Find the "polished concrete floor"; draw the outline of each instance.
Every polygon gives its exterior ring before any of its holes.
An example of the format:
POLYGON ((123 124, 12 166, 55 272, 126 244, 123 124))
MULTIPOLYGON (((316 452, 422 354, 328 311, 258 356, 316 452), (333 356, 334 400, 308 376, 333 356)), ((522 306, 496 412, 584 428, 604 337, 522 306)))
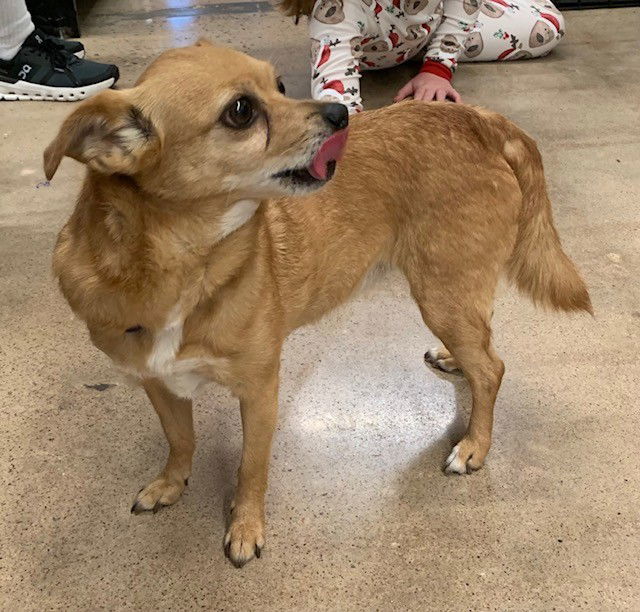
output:
MULTIPOLYGON (((50 254, 56 233, 72 209, 83 168, 67 159, 50 187, 42 184, 41 153, 72 106, 52 103, 3 103, 0 107, 0 403, 3 435, 0 444, 0 609, 5 610, 432 610, 640 610, 640 372, 638 351, 640 327, 640 120, 639 9, 567 13, 567 38, 552 56, 540 61, 461 66, 456 84, 466 100, 503 112, 536 137, 543 152, 558 225, 566 247, 581 268, 591 288, 596 317, 547 315, 505 288, 496 305, 495 341, 508 369, 496 407, 495 441, 485 469, 468 477, 446 477, 439 468, 469 412, 469 393, 463 381, 437 376, 423 365, 422 354, 435 340, 426 332, 401 280, 397 277, 316 325, 296 332, 287 344, 284 358, 281 419, 274 447, 267 511, 267 544, 262 557, 238 571, 223 558, 222 539, 240 449, 240 423, 235 401, 215 386, 202 391, 195 408, 199 447, 189 488, 180 503, 155 515, 135 516, 128 512, 134 493, 154 475, 165 458, 165 443, 155 416, 141 392, 122 386, 60 297, 49 274, 50 254)), ((125 88, 160 50, 207 36, 275 61, 292 95, 307 94, 307 46, 303 25, 296 28, 260 3, 191 6, 191 2, 97 0, 84 20, 84 38, 91 56, 119 63, 125 88)), ((369 106, 386 104, 409 73, 401 68, 364 81, 369 106)))

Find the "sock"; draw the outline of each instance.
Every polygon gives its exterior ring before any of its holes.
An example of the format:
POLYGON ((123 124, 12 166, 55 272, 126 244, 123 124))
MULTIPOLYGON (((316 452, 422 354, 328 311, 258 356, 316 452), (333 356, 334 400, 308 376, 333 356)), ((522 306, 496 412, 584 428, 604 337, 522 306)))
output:
POLYGON ((34 29, 34 26, 26 6, 25 0, 0 0, 0 60, 8 61, 14 58, 25 40, 34 29))

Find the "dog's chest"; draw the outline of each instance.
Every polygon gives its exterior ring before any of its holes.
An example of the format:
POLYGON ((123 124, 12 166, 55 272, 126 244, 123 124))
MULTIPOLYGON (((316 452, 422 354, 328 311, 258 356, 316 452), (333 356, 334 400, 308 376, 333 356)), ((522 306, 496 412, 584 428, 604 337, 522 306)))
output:
POLYGON ((181 314, 180 304, 177 304, 169 313, 164 327, 156 331, 153 338, 153 342, 151 350, 147 360, 147 366, 151 373, 160 375, 174 368, 176 360, 176 356, 182 342, 184 321, 181 314))
POLYGON ((221 359, 195 358, 191 357, 183 358, 178 357, 183 341, 183 330, 184 324, 179 303, 169 313, 165 326, 154 333, 152 347, 147 359, 147 366, 148 374, 161 380, 170 391, 179 397, 190 398, 201 385, 212 379, 211 374, 223 364, 221 359))

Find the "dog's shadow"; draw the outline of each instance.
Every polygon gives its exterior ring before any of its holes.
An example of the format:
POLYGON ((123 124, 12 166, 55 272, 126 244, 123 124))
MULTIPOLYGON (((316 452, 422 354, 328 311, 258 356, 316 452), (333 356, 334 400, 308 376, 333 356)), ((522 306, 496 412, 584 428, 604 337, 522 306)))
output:
POLYGON ((405 506, 408 510, 417 509, 422 509, 432 501, 433 493, 442 487, 443 478, 459 478, 459 475, 447 475, 444 471, 445 461, 454 445, 458 443, 465 434, 471 411, 472 401, 471 389, 465 377, 461 374, 445 373, 434 368, 430 368, 435 375, 452 385, 454 398, 454 413, 453 418, 442 433, 430 442, 426 443, 424 449, 399 472, 396 479, 396 501, 405 506))
MULTIPOLYGON (((471 389, 465 377, 460 373, 446 373, 431 367, 432 372, 439 378, 448 382, 453 386, 455 411, 453 420, 447 426, 443 434, 431 444, 426 447, 414 461, 408 471, 410 472, 415 470, 422 471, 429 469, 437 473, 443 471, 444 462, 453 447, 464 436, 471 411, 472 401, 471 389)), ((404 474, 405 479, 410 474, 404 474)))
MULTIPOLYGON (((431 373, 453 386, 455 411, 453 419, 447 426, 443 434, 427 446, 402 472, 399 478, 400 482, 399 497, 411 506, 415 504, 422 505, 429 494, 429 482, 445 477, 443 470, 445 460, 452 448, 464 435, 471 409, 472 398, 470 387, 463 375, 445 373, 425 365, 431 373), (418 493, 420 499, 414 499, 418 493), (422 483, 417 488, 416 483, 422 483)), ((208 481, 207 489, 222 497, 220 511, 227 527, 230 523, 233 498, 237 471, 241 453, 241 448, 236 441, 228 436, 219 436, 214 446, 208 450, 207 464, 215 466, 214 477, 208 481)), ((303 384, 299 380, 290 390, 294 399, 303 384)), ((314 368, 305 368, 304 378, 310 376, 314 368)), ((238 435, 242 429, 238 414, 238 435)), ((286 412, 286 402, 282 403, 283 412, 286 412)))
MULTIPOLYGON (((206 402, 216 401, 222 404, 220 408, 225 412, 230 412, 236 415, 235 422, 229 425, 232 429, 229 435, 215 435, 212 444, 207 445, 205 459, 206 465, 210 466, 208 473, 213 472, 213 477, 208 480, 206 486, 206 494, 210 497, 216 497, 221 498, 220 510, 225 526, 225 533, 230 524, 233 500, 237 484, 237 474, 241 459, 242 449, 242 428, 238 401, 234 398, 225 398, 221 403, 219 398, 213 399, 209 397, 206 402)), ((286 390, 289 399, 285 400, 281 397, 279 405, 279 420, 282 424, 286 423, 288 408, 304 387, 305 384, 318 366, 317 360, 312 360, 294 369, 286 390)))

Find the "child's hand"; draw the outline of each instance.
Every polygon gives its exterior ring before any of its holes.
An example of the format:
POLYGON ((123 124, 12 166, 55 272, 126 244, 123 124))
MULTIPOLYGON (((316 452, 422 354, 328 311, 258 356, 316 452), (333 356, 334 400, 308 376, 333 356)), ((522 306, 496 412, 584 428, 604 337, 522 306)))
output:
POLYGON ((398 102, 408 97, 412 96, 414 100, 419 100, 427 102, 432 100, 443 101, 448 99, 458 103, 462 102, 462 98, 447 79, 441 77, 430 73, 424 72, 419 74, 412 79, 403 87, 399 91, 393 102, 398 102))

